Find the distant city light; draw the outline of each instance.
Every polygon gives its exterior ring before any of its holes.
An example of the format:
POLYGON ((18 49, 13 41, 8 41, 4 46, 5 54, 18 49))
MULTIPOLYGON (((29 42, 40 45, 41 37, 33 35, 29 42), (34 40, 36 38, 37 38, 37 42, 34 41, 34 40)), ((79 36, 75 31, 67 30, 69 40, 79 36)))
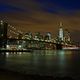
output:
POLYGON ((0 35, 2 48, 4 48, 12 50, 16 50, 20 49, 18 50, 22 49, 20 50, 25 49, 29 49, 27 48, 32 49, 58 49, 56 48, 62 49, 58 46, 65 47, 67 47, 68 49, 69 45, 74 45, 75 42, 71 41, 71 36, 69 31, 68 30, 64 30, 63 27, 62 22, 60 22, 58 34, 56 37, 52 37, 54 36, 50 33, 52 32, 47 32, 44 34, 43 34, 40 32, 35 32, 35 34, 34 34, 31 32, 25 32, 27 33, 20 31, 22 30, 18 30, 13 26, 7 23, 7 25, 5 22, 1 21, 0 28, 0 35), (14 37, 12 36, 15 35, 14 37))

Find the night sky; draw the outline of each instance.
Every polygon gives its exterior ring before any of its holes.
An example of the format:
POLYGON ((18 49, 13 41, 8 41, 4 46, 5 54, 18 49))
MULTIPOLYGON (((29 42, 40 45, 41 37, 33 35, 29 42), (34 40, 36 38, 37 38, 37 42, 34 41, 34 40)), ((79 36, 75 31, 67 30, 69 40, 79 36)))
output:
POLYGON ((79 37, 80 35, 80 0, 0 0, 0 19, 7 20, 7 21, 18 29, 22 29, 21 30, 26 32, 29 31, 34 32, 39 31, 43 33, 44 32, 51 32, 55 37, 58 34, 59 22, 63 22, 63 26, 65 30, 67 28, 71 33, 73 39, 79 41, 80 41, 79 37))

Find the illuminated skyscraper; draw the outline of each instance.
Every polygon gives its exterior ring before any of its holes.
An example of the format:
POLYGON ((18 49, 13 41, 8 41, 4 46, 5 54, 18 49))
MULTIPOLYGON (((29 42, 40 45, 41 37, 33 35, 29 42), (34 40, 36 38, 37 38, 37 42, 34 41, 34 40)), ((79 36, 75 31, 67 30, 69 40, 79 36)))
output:
POLYGON ((39 40, 43 39, 43 37, 40 32, 35 32, 34 40, 35 38, 35 40, 39 40))
POLYGON ((70 33, 67 28, 66 30, 65 28, 64 40, 67 44, 68 43, 71 41, 70 33))
POLYGON ((59 38, 62 42, 64 38, 64 36, 63 27, 62 29, 63 26, 61 21, 60 23, 59 30, 59 38))
POLYGON ((33 36, 31 32, 26 32, 28 33, 25 33, 23 37, 26 39, 30 39, 29 40, 33 38, 33 36))
POLYGON ((45 36, 45 40, 51 40, 52 37, 50 32, 47 32, 45 36))
POLYGON ((48 36, 48 40, 51 40, 51 33, 49 32, 48 31, 46 35, 48 36))

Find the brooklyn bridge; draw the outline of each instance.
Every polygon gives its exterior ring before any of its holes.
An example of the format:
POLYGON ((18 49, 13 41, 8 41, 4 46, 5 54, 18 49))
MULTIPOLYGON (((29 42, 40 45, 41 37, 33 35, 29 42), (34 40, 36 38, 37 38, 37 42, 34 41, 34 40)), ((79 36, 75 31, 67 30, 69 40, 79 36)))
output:
POLYGON ((21 30, 17 30, 16 27, 15 27, 8 23, 3 21, 0 21, 0 48, 11 49, 61 49, 62 47, 60 42, 56 42, 54 39, 50 39, 50 33, 47 33, 47 34, 44 39, 43 36, 39 34, 41 33, 37 32, 36 31, 34 38, 31 32, 27 33, 22 32, 21 30), (14 37, 12 36, 15 35, 14 37))
POLYGON ((73 44, 71 40, 70 34, 67 29, 65 32, 65 33, 64 35, 64 31, 62 27, 63 27, 62 23, 60 23, 58 37, 54 38, 52 38, 52 36, 50 32, 48 32, 44 35, 39 32, 35 32, 34 36, 32 33, 33 32, 24 32, 20 30, 16 29, 16 27, 11 25, 12 24, 10 24, 6 22, 1 20, 0 23, 0 49, 16 50, 20 50, 33 49, 42 49, 40 50, 51 49, 49 50, 54 49, 63 49, 61 48, 65 46, 69 47, 70 45, 70 48, 75 47, 75 49, 77 44, 78 46, 78 43, 74 44, 73 44))

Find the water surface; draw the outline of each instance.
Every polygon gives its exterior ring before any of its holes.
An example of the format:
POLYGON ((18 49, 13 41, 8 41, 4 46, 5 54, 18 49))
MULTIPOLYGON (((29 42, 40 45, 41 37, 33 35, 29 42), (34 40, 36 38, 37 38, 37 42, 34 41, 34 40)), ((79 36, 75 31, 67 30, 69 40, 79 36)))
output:
POLYGON ((56 50, 36 50, 32 52, 26 52, 20 53, 22 52, 14 53, 1 53, 0 56, 0 67, 3 68, 14 71, 20 72, 26 74, 35 74, 44 75, 59 76, 71 76, 73 77, 78 76, 79 78, 80 74, 80 51, 72 51, 56 50))

